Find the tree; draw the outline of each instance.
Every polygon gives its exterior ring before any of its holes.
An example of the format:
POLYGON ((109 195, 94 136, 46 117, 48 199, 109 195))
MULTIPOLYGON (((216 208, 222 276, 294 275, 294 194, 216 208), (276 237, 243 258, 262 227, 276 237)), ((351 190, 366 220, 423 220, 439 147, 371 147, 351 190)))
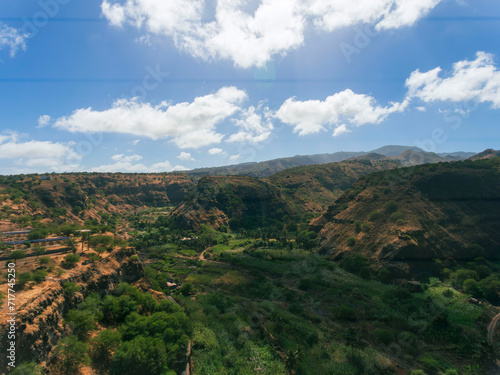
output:
POLYGON ((43 368, 35 363, 36 362, 24 362, 18 366, 11 372, 9 372, 9 374, 14 375, 43 375, 43 368))
POLYGON ((353 247, 356 243, 356 239, 353 237, 348 237, 346 241, 348 246, 353 247))
POLYGON ((73 333, 77 335, 82 340, 87 338, 89 332, 95 329, 96 318, 91 311, 87 310, 72 310, 68 312, 65 320, 73 326, 73 333))
POLYGON ((160 339, 141 336, 138 336, 132 340, 125 342, 119 347, 113 357, 113 368, 110 374, 117 375, 125 374, 134 375, 169 375, 176 374, 168 369, 168 360, 167 351, 164 342, 160 339))
POLYGON ((382 214, 378 211, 374 210, 376 211, 372 211, 369 215, 369 221, 375 221, 381 218, 382 214))
POLYGON ((358 274, 362 268, 370 266, 369 265, 369 263, 367 259, 362 255, 358 253, 354 253, 346 256, 342 259, 341 264, 342 268, 351 273, 358 274))
POLYGON ((79 341, 76 336, 70 336, 61 340, 55 349, 56 356, 61 360, 61 368, 64 374, 77 374, 81 366, 89 363, 90 361, 87 355, 87 345, 84 343, 79 341))
POLYGON ((295 369, 297 369, 301 362, 302 358, 302 353, 299 348, 299 350, 291 351, 286 355, 285 366, 288 372, 291 374, 295 373, 295 369))
POLYGON ((468 256, 469 254, 471 258, 484 257, 485 255, 485 250, 482 246, 475 244, 471 244, 467 246, 467 250, 468 256))
POLYGON ((72 296, 77 292, 80 290, 80 286, 73 282, 65 282, 63 285, 64 293, 71 297, 72 296))
POLYGON ((47 237, 49 233, 47 229, 37 229, 32 231, 27 235, 28 240, 32 240, 43 239, 47 237))
POLYGON ((80 256, 77 254, 69 254, 64 257, 64 266, 68 268, 73 268, 80 260, 80 256))
POLYGON ((119 331, 118 331, 108 329, 101 332, 98 336, 91 340, 91 355, 93 362, 99 365, 103 365, 108 363, 111 359, 113 354, 117 349, 121 343, 121 335, 119 331))
POLYGON ((473 279, 467 279, 466 281, 465 279, 463 286, 465 293, 469 294, 477 298, 481 298, 483 295, 483 293, 477 281, 473 279))
POLYGON ((33 251, 36 255, 35 262, 38 258, 38 257, 46 253, 46 247, 40 246, 41 245, 36 245, 33 247, 33 251))
POLYGON ((38 259, 38 263, 42 266, 47 266, 50 262, 50 258, 49 256, 45 256, 38 259))
POLYGON ((396 201, 392 200, 388 202, 384 205, 385 212, 387 213, 391 213, 395 212, 398 208, 398 204, 396 201))
POLYGON ((26 257, 26 251, 24 250, 14 250, 9 254, 9 258, 15 261, 22 259, 26 257))
POLYGON ((95 253, 90 253, 88 257, 89 261, 92 263, 99 262, 101 259, 101 257, 95 253))
POLYGON ((194 285, 190 282, 186 282, 188 283, 183 284, 180 290, 180 291, 184 296, 188 296, 194 293, 195 292, 194 287, 194 285))
POLYGON ((74 254, 76 251, 76 244, 74 239, 70 238, 70 239, 65 240, 65 245, 67 248, 67 250, 72 251, 74 254))

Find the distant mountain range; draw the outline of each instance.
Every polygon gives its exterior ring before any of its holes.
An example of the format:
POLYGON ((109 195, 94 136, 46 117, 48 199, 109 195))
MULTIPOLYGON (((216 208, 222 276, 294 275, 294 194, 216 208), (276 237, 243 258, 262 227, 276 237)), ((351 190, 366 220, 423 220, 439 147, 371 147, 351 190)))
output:
POLYGON ((339 162, 354 158, 358 159, 381 160, 398 160, 407 165, 418 165, 428 163, 458 161, 472 157, 476 154, 472 152, 436 153, 426 152, 419 148, 410 146, 389 145, 367 152, 339 152, 327 154, 303 155, 299 155, 292 157, 275 159, 269 161, 250 163, 245 163, 219 167, 194 169, 188 172, 189 175, 196 177, 228 175, 246 175, 254 177, 267 177, 282 170, 294 167, 339 162))

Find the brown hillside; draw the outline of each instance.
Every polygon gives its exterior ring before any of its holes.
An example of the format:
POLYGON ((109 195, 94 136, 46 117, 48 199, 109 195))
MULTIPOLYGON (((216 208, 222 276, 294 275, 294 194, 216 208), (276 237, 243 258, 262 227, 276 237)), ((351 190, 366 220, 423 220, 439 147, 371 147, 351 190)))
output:
POLYGON ((323 251, 329 251, 337 258, 354 251, 359 252, 371 259, 374 264, 387 266, 400 275, 416 274, 433 272, 434 259, 465 260, 480 256, 497 258, 500 254, 500 158, 490 160, 472 161, 426 165, 398 170, 396 179, 394 171, 375 173, 359 180, 320 217, 311 223, 311 227, 319 232, 323 251))

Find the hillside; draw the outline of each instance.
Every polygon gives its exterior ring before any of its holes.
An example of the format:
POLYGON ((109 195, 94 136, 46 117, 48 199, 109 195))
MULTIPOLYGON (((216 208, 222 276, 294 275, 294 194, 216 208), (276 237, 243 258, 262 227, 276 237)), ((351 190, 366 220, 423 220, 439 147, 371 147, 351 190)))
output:
POLYGON ((396 168, 402 164, 396 161, 380 161, 359 160, 292 168, 277 173, 267 178, 260 179, 247 176, 205 177, 201 179, 196 187, 187 195, 185 200, 172 214, 177 224, 183 227, 195 228, 202 224, 207 224, 216 227, 227 226, 232 219, 232 228, 252 228, 271 223, 267 220, 275 220, 282 222, 288 217, 300 216, 307 212, 316 213, 322 211, 344 191, 350 187, 358 178, 371 172, 396 168))
POLYGON ((271 225, 273 220, 282 219, 284 215, 291 215, 295 214, 293 207, 283 194, 267 181, 247 176, 232 176, 228 177, 214 176, 200 179, 195 189, 191 190, 181 205, 174 211, 172 215, 178 227, 183 228, 195 228, 202 224, 206 224, 216 227, 227 226, 231 223, 233 228, 243 225, 244 227, 263 226, 271 225))
POLYGON ((500 233, 498 229, 500 222, 500 158, 490 160, 468 161, 419 166, 391 172, 379 172, 360 179, 330 207, 322 216, 311 223, 311 227, 319 232, 322 250, 339 259, 352 252, 357 252, 370 259, 377 269, 384 266, 400 277, 438 272, 435 260, 453 261, 468 260, 482 256, 496 260, 500 251, 500 233))
POLYGON ((336 152, 338 153, 310 155, 302 156, 298 155, 293 157, 282 158, 256 163, 245 163, 221 167, 205 168, 196 169, 188 172, 191 176, 237 175, 248 175, 254 177, 266 177, 282 170, 300 166, 304 166, 337 162, 343 161, 353 157, 365 154, 364 152, 336 152))
POLYGON ((457 161, 465 159, 474 155, 474 153, 462 152, 439 154, 425 152, 417 147, 392 145, 382 147, 378 149, 366 152, 362 151, 354 152, 340 152, 324 154, 320 154, 282 158, 256 163, 245 163, 234 165, 220 167, 195 169, 187 172, 190 175, 196 177, 220 175, 248 175, 254 177, 268 177, 280 171, 294 167, 339 162, 354 158, 358 160, 364 159, 371 154, 378 154, 387 157, 387 159, 395 159, 404 161, 411 165, 435 162, 457 161))
POLYGON ((500 156, 500 151, 497 151, 492 149, 488 149, 478 154, 471 157, 470 156, 470 160, 479 160, 495 158, 500 156))
POLYGON ((373 160, 361 159, 335 163, 298 167, 279 172, 267 178, 267 180, 281 190, 291 201, 294 205, 298 206, 298 210, 312 212, 319 212, 324 210, 360 177, 373 172, 397 168, 401 166, 400 161, 386 160, 373 160))
POLYGON ((0 177, 0 220, 17 223, 27 223, 32 220, 41 220, 47 222, 56 222, 67 221, 80 223, 92 219, 101 219, 100 213, 122 213, 142 207, 162 207, 168 205, 176 205, 181 202, 194 182, 191 177, 181 174, 121 174, 74 173, 76 174, 52 174, 48 180, 42 179, 37 175, 27 175, 0 177))

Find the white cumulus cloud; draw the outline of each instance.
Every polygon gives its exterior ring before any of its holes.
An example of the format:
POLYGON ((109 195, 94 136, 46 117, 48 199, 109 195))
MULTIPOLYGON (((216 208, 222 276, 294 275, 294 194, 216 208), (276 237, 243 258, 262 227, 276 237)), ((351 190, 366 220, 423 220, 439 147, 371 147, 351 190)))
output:
POLYGON ((143 159, 143 157, 139 155, 133 154, 135 155, 130 155, 126 156, 125 154, 116 154, 111 157, 112 160, 115 161, 120 162, 118 161, 126 162, 139 161, 143 159))
POLYGON ((235 119, 234 124, 240 128, 239 132, 232 135, 228 138, 227 142, 239 142, 258 143, 267 140, 271 134, 273 127, 271 120, 271 115, 269 109, 265 107, 264 114, 259 113, 260 108, 256 108, 252 106, 242 112, 240 119, 235 119))
POLYGON ((72 149, 73 144, 57 143, 46 141, 38 141, 34 140, 28 141, 20 141, 16 133, 8 135, 0 135, 0 159, 10 160, 9 163, 15 164, 18 171, 26 172, 37 172, 54 171, 58 172, 71 171, 78 167, 77 163, 82 157, 72 149), (29 167, 26 169, 21 169, 24 167, 29 167))
POLYGON ((24 34, 19 30, 8 26, 0 22, 0 50, 6 47, 10 49, 10 56, 14 57, 19 50, 26 50, 26 41, 29 35, 24 34))
POLYGON ((135 99, 128 100, 124 99, 117 100, 111 108, 101 111, 88 108, 76 110, 72 115, 55 120, 54 127, 72 132, 95 133, 117 133, 148 137, 154 140, 162 138, 171 138, 176 145, 181 148, 198 148, 221 142, 224 136, 216 131, 217 125, 240 110, 240 103, 247 98, 246 92, 233 87, 225 87, 212 94, 196 98, 190 103, 182 103, 170 105, 165 102, 158 105, 140 102, 135 99))
POLYGON ((318 100, 298 101, 294 98, 290 98, 286 100, 276 113, 275 116, 284 123, 293 127, 295 133, 302 135, 313 134, 324 130, 328 127, 341 128, 335 131, 334 135, 339 135, 348 131, 348 126, 359 126, 367 124, 377 124, 383 121, 390 114, 404 111, 409 102, 407 98, 403 103, 392 103, 387 107, 377 106, 374 98, 366 95, 357 94, 350 90, 346 90, 328 97, 323 101, 318 100))
POLYGON ((177 157, 178 159, 188 161, 194 161, 196 160, 192 157, 191 153, 185 152, 181 152, 177 157))
POLYGON ((227 154, 223 149, 219 148, 212 148, 208 150, 208 153, 211 155, 216 155, 225 154, 223 155, 227 154))
POLYGON ((439 4, 442 0, 291 0, 261 0, 250 3, 244 0, 217 0, 214 7, 209 6, 215 2, 200 0, 127 0, 123 3, 116 0, 103 0, 101 7, 103 14, 112 26, 121 27, 127 24, 142 30, 148 35, 166 36, 172 39, 178 48, 204 60, 221 59, 231 60, 240 67, 262 66, 275 55, 284 55, 304 43, 306 29, 310 26, 320 31, 331 32, 340 28, 364 23, 373 24, 378 29, 394 29, 413 25, 439 4), (249 5, 255 6, 250 12, 249 5))
POLYGON ((442 69, 438 67, 432 70, 426 72, 414 71, 406 81, 406 85, 409 91, 409 95, 420 99, 425 102, 444 101, 459 102, 473 100, 482 103, 490 102, 494 108, 500 108, 500 72, 494 63, 494 55, 483 52, 477 52, 476 59, 471 61, 467 60, 460 61, 454 64, 452 71, 447 77, 442 77, 442 69))
POLYGON ((344 134, 351 132, 351 130, 349 130, 346 124, 342 124, 334 129, 333 136, 336 137, 341 135, 344 134))
POLYGON ((108 172, 110 173, 121 172, 144 173, 157 173, 162 172, 183 171, 188 169, 180 165, 173 166, 169 161, 160 162, 148 166, 148 165, 141 163, 133 163, 142 159, 142 157, 135 155, 128 157, 122 154, 115 155, 111 158, 115 163, 99 166, 91 169, 91 171, 104 173, 108 172))
POLYGON ((44 116, 40 116, 38 120, 38 128, 42 128, 48 125, 49 125, 50 121, 51 121, 51 117, 47 115, 42 115, 44 116))

